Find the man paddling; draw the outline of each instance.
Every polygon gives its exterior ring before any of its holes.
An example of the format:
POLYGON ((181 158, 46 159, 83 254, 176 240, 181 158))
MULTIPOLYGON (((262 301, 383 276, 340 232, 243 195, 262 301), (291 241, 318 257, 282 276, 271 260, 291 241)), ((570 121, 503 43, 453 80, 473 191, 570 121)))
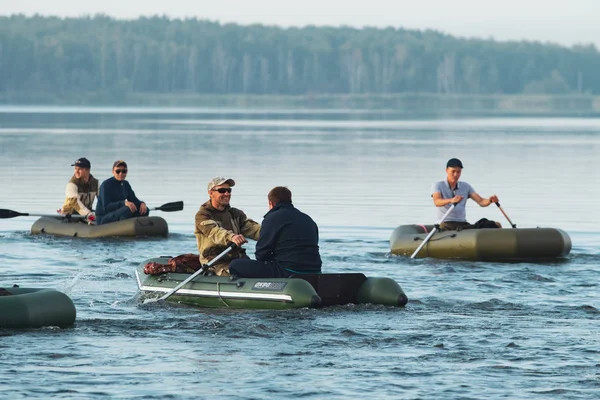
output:
POLYGON ((447 162, 446 169, 447 176, 445 180, 434 183, 432 189, 432 196, 434 204, 437 208, 438 218, 443 218, 453 202, 455 204, 454 208, 440 225, 441 230, 457 230, 487 228, 501 228, 501 223, 488 220, 484 218, 473 224, 468 223, 466 219, 466 200, 470 198, 482 207, 486 207, 499 201, 497 196, 493 195, 488 198, 483 198, 477 193, 471 185, 463 181, 459 182, 463 167, 462 162, 456 158, 452 158, 447 162))
POLYGON ((84 216, 88 222, 92 223, 95 219, 92 209, 93 204, 98 192, 98 180, 90 174, 91 164, 87 158, 83 157, 76 160, 72 165, 74 168, 74 174, 67 184, 66 189, 66 198, 62 208, 58 211, 63 214, 67 214, 71 215, 76 214, 84 216))
POLYGON ((232 242, 238 246, 212 266, 212 270, 216 275, 223 276, 229 275, 229 263, 233 260, 239 258, 248 258, 241 245, 247 242, 246 238, 258 240, 261 227, 258 223, 248 218, 244 212, 230 206, 232 191, 235 182, 232 178, 216 177, 209 181, 207 188, 208 190, 209 200, 201 206, 195 217, 195 235, 197 239, 197 245, 201 264, 206 264, 226 249, 232 242))
POLYGON ((259 239, 256 246, 256 260, 244 259, 233 260, 230 265, 231 274, 240 277, 262 278, 277 277, 288 277, 294 274, 303 274, 320 273, 322 264, 318 247, 319 236, 318 227, 311 217, 295 208, 292 202, 292 193, 288 188, 279 186, 272 189, 267 196, 269 209, 263 221, 259 239))
POLYGON ((129 182, 125 180, 128 172, 128 167, 126 162, 122 160, 118 160, 113 165, 112 173, 113 177, 104 181, 100 187, 96 212, 97 224, 104 224, 141 216, 149 216, 149 211, 145 203, 137 198, 129 182))

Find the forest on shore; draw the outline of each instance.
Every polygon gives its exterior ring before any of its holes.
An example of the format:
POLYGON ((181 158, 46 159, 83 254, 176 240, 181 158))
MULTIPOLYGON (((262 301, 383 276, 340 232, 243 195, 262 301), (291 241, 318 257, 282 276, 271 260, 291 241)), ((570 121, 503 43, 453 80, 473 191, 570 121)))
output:
POLYGON ((257 25, 245 26, 192 19, 179 20, 160 17, 119 20, 105 16, 70 18, 13 15, 0 18, 0 103, 137 104, 188 104, 218 102, 243 104, 254 99, 259 103, 291 103, 302 101, 325 105, 330 103, 387 104, 407 105, 413 103, 452 105, 454 101, 494 108, 519 103, 518 98, 527 97, 526 103, 541 107, 570 106, 600 112, 600 52, 592 45, 567 47, 535 42, 500 42, 492 40, 458 38, 437 32, 389 28, 314 27, 290 28, 257 25))

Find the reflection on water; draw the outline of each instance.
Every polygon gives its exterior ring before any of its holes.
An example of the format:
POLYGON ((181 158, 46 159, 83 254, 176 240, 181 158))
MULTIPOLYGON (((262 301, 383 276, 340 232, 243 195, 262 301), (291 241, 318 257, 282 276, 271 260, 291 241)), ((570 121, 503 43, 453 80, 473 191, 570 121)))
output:
MULTIPOLYGON (((184 199, 185 210, 173 213, 155 213, 168 219, 171 235, 165 240, 78 240, 28 235, 33 216, 0 220, 0 258, 3 285, 55 287, 71 295, 78 310, 77 326, 67 330, 1 331, 0 394, 4 397, 127 398, 272 397, 357 398, 368 392, 375 398, 481 398, 523 398, 527 397, 596 398, 600 342, 594 334, 600 318, 598 299, 600 233, 596 198, 600 198, 599 173, 595 163, 600 145, 600 120, 539 119, 399 121, 388 111, 259 110, 0 107, 0 207, 31 213, 52 213, 61 205, 74 160, 85 155, 92 163, 92 174, 101 180, 109 177, 113 160, 126 159, 130 172, 128 177, 138 196, 152 206, 184 199), (325 270, 391 277, 399 282, 411 300, 405 309, 365 306, 279 312, 191 309, 186 307, 138 306, 133 267, 148 257, 196 252, 192 217, 206 197, 206 182, 216 174, 236 178, 232 203, 260 222, 267 209, 266 194, 275 185, 286 185, 293 191, 295 204, 318 222, 321 232, 321 249, 325 270), (446 159, 458 156, 465 165, 463 176, 483 197, 496 193, 509 217, 520 227, 549 226, 565 229, 573 239, 573 253, 564 262, 503 264, 389 257, 389 235, 398 224, 433 223, 436 216, 429 193, 432 182, 443 179, 446 159)), ((468 208, 469 220, 490 217, 507 224, 496 207, 479 208, 472 201, 468 208)))

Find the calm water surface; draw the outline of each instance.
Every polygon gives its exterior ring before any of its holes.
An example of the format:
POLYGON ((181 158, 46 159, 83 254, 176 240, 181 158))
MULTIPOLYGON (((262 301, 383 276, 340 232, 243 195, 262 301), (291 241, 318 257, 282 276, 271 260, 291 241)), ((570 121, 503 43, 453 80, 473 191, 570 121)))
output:
MULTIPOLYGON (((162 109, 4 107, 0 109, 0 208, 48 215, 61 206, 74 159, 84 156, 92 161, 92 174, 101 180, 109 178, 112 162, 124 158, 129 164, 129 178, 138 196, 152 206, 184 199, 185 210, 175 213, 154 213, 168 219, 171 235, 166 239, 116 240, 80 240, 29 235, 34 216, 0 220, 0 286, 54 287, 69 294, 78 310, 76 325, 70 329, 0 330, 0 398, 228 398, 259 399, 282 398, 328 398, 565 399, 596 399, 600 397, 599 283, 600 279, 599 175, 600 119, 506 119, 411 121, 395 119, 393 114, 362 111, 162 109), (203 310, 173 306, 139 305, 133 267, 148 257, 196 252, 192 217, 206 198, 206 182, 215 175, 232 176, 237 182, 231 202, 259 222, 267 210, 266 193, 275 185, 288 185, 297 207, 313 216, 320 227, 324 270, 334 272, 362 272, 370 276, 388 276, 398 281, 411 300, 405 309, 370 306, 347 306, 316 310, 271 311, 203 310), (390 233, 399 224, 436 222, 429 191, 433 181, 443 179, 446 159, 458 156, 465 165, 462 178, 484 196, 497 194, 505 211, 519 227, 552 226, 569 232, 574 248, 566 261, 547 263, 515 263, 463 262, 388 256, 390 233)), ((507 223, 496 207, 480 208, 472 201, 467 210, 470 221, 484 216, 507 223)))

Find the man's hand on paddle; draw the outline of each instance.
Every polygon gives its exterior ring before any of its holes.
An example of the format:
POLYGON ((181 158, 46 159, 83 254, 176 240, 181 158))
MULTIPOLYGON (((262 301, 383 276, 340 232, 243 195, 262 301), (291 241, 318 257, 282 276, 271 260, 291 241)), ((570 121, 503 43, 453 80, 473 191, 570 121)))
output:
POLYGON ((459 195, 455 195, 454 197, 450 199, 450 204, 454 203, 457 204, 461 201, 462 201, 464 197, 459 195))
POLYGON ((248 243, 247 242, 246 238, 242 235, 241 234, 237 234, 232 237, 231 241, 237 245, 239 247, 241 247, 244 243, 248 243))

